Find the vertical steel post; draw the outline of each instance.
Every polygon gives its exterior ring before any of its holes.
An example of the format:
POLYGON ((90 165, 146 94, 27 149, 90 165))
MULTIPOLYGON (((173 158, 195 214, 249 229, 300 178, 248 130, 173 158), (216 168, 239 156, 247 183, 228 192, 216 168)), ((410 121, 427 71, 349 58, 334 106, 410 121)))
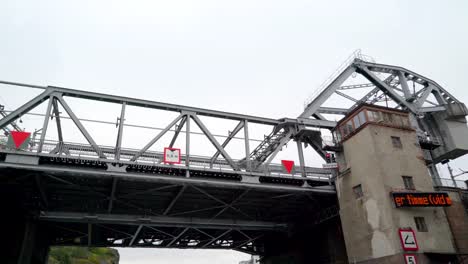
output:
POLYGON ((244 133, 245 147, 245 151, 246 171, 250 171, 250 146, 249 137, 248 124, 248 120, 244 120, 244 133))
POLYGON ((186 156, 185 160, 186 168, 186 176, 187 178, 190 177, 189 167, 190 161, 190 123, 191 115, 189 114, 186 115, 186 120, 185 124, 186 128, 186 156))
POLYGON ((122 105, 120 119, 118 132, 116 145, 115 154, 115 160, 120 160, 121 145, 123 133, 124 120, 125 114, 126 102, 123 102, 122 105))
POLYGON ((174 135, 169 145, 169 148, 172 148, 174 145, 177 139, 177 138, 181 131, 185 123, 186 116, 184 116, 180 122, 178 126, 177 124, 176 127, 174 135))
POLYGON ((45 137, 47 130, 49 120, 52 107, 53 99, 54 101, 53 96, 50 96, 46 112, 44 119, 43 126, 41 132, 40 142, 38 148, 37 152, 40 153, 42 152, 43 145, 44 143, 45 137))
POLYGON ((60 119, 59 113, 60 114, 58 107, 57 100, 56 98, 53 98, 53 105, 54 115, 56 119, 56 123, 58 136, 59 142, 61 145, 63 142, 63 138, 60 119))
POLYGON ((430 164, 427 166, 431 175, 433 182, 434 186, 442 186, 442 184, 441 179, 436 166, 435 164, 430 164))
POLYGON ((302 143, 298 140, 297 142, 296 140, 297 146, 299 157, 300 164, 301 174, 302 177, 306 177, 305 166, 304 156, 302 147, 302 143))
POLYGON ((91 247, 92 243, 92 223, 88 223, 88 239, 87 246, 90 247, 91 247))
POLYGON ((450 163, 447 163, 447 167, 451 178, 454 186, 453 187, 457 188, 457 186, 454 175, 453 176, 453 171, 449 164, 450 163))

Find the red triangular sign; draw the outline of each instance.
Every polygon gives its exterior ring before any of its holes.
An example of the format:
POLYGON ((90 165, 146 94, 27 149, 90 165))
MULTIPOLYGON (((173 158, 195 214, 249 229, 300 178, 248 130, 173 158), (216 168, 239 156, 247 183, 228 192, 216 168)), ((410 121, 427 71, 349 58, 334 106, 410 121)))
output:
POLYGON ((294 161, 288 160, 281 160, 282 164, 288 173, 291 173, 292 169, 294 165, 294 161))
POLYGON ((11 135, 16 148, 19 148, 23 143, 30 135, 32 133, 27 132, 15 131, 11 131, 11 135))

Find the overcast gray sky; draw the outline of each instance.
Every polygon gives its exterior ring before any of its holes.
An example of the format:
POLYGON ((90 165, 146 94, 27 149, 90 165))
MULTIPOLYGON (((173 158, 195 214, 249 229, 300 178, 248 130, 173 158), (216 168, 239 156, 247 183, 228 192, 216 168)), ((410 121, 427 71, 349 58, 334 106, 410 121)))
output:
MULTIPOLYGON (((468 70, 468 1, 259 1, 84 1, 38 1, 2 0, 0 4, 0 79, 45 85, 54 85, 242 113, 278 118, 283 117, 295 117, 302 112, 304 101, 329 74, 354 50, 360 48, 379 62, 399 65, 420 73, 436 81, 462 101, 468 102, 468 92, 465 81, 468 70)), ((249 256, 231 251, 153 250, 121 249, 122 264, 169 263, 235 263, 249 256)), ((14 92, 2 88, 0 102, 8 106, 14 92)), ((454 167, 467 168, 463 160, 454 162, 454 167)))

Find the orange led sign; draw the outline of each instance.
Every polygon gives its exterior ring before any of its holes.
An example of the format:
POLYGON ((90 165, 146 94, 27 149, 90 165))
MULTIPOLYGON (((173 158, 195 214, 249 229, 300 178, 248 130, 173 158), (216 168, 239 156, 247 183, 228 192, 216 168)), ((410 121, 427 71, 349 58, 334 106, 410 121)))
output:
POLYGON ((394 202, 397 208, 402 207, 440 207, 449 206, 453 203, 447 193, 437 192, 426 193, 410 192, 393 192, 392 194, 394 202))

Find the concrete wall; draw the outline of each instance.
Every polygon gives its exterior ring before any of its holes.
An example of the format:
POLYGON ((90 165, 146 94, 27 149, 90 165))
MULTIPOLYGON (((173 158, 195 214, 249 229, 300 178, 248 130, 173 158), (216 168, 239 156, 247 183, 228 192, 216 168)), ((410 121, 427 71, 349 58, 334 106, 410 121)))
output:
POLYGON ((449 188, 442 188, 441 191, 448 192, 453 204, 449 207, 445 207, 445 212, 451 228, 454 240, 455 245, 459 254, 468 254, 468 215, 467 210, 461 199, 461 195, 465 192, 468 196, 468 191, 464 191, 459 189, 449 188))
POLYGON ((391 191, 404 190, 403 176, 412 176, 417 191, 433 191, 432 182, 425 165, 422 152, 416 141, 416 133, 412 131, 369 124, 343 143, 343 153, 339 156, 340 174, 336 181, 337 192, 340 205, 340 213, 349 262, 354 263, 403 253, 398 232, 399 228, 412 228, 415 232, 421 252, 454 253, 451 234, 443 208, 418 208, 396 209, 390 195, 391 191), (428 228, 428 232, 417 232, 414 220, 416 216, 424 217, 428 228), (358 184, 362 185, 364 197, 356 199, 352 188, 358 184), (400 137, 403 148, 395 148, 392 144, 391 136, 400 137))

